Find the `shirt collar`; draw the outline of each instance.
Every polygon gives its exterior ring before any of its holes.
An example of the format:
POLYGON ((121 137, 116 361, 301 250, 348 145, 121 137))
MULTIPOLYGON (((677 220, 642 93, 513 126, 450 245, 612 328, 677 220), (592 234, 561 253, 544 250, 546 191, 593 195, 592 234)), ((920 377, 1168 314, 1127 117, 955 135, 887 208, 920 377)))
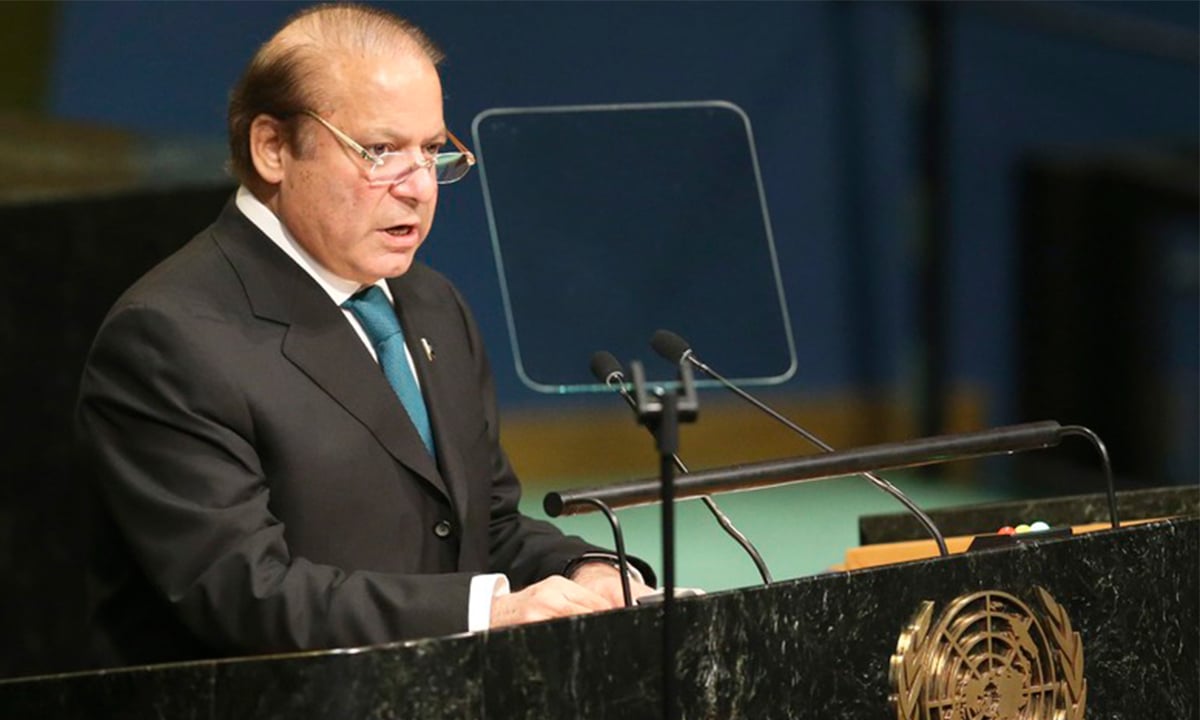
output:
MULTIPOLYGON (((273 211, 252 194, 245 186, 240 186, 236 195, 235 203, 240 212, 290 258, 315 280, 336 305, 340 305, 364 287, 360 283, 337 276, 322 265, 305 250, 296 240, 273 211)), ((390 289, 384 280, 380 279, 374 284, 380 287, 391 302, 392 298, 390 289)))

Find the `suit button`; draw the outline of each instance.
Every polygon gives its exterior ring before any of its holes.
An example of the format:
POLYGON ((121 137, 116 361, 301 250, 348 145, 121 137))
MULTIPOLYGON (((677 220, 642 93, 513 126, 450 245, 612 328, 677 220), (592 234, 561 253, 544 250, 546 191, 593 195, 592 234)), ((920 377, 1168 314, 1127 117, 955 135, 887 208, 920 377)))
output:
POLYGON ((451 535, 453 527, 449 521, 445 520, 441 520, 435 524, 433 530, 435 535, 440 538, 446 538, 451 535))

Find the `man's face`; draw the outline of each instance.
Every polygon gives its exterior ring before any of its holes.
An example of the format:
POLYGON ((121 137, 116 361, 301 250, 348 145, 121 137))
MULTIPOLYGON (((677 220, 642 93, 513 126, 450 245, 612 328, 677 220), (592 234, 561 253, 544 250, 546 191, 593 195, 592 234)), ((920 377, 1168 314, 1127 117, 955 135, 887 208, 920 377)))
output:
MULTIPOLYGON (((282 174, 273 208, 298 242, 321 264, 338 276, 368 285, 383 277, 397 277, 408 270, 416 252, 431 228, 439 189, 431 172, 420 169, 393 186, 371 187, 368 182, 369 163, 353 153, 329 131, 314 120, 303 117, 298 135, 305 151, 285 147, 281 155, 282 174)), ((441 87, 435 68, 426 59, 406 53, 387 57, 343 58, 332 65, 328 108, 314 108, 329 122, 369 150, 410 151, 415 159, 446 140, 441 87)))

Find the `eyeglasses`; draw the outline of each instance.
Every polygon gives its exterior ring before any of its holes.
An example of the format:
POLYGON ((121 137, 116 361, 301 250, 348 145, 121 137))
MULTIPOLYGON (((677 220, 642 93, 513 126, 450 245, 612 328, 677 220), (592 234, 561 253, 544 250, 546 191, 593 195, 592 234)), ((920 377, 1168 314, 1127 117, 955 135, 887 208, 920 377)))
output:
POLYGON ((304 114, 319 122, 352 151, 370 164, 368 171, 368 180, 371 187, 392 186, 402 182, 418 170, 432 170, 438 184, 450 184, 462 179, 476 162, 475 156, 447 129, 447 136, 458 152, 422 153, 421 159, 415 161, 411 150, 375 153, 367 149, 313 111, 305 110, 304 114))

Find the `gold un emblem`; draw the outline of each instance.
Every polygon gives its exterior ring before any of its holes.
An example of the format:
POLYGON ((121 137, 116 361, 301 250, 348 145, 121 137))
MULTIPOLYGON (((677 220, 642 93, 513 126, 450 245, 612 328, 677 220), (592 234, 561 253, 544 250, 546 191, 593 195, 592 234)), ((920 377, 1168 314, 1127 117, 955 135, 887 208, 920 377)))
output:
POLYGON ((964 595, 951 602, 932 625, 934 602, 924 601, 912 621, 901 634, 890 663, 891 700, 899 720, 1083 720, 1086 698, 1082 642, 1064 609, 1043 588, 1036 588, 1042 611, 1036 611, 1011 594, 993 590, 964 595))

